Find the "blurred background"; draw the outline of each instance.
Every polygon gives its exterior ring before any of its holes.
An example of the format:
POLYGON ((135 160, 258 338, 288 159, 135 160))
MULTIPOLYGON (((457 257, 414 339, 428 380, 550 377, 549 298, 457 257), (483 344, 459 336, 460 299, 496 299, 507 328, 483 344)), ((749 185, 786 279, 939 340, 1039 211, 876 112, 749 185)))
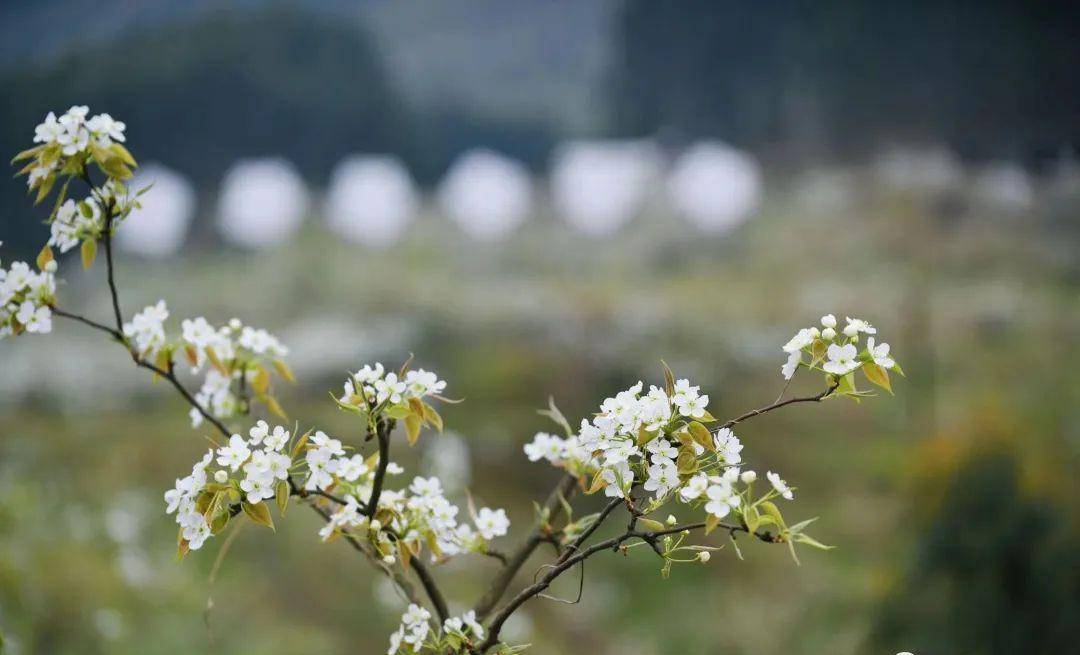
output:
MULTIPOLYGON (((272 2, 41 0, 0 6, 0 152, 25 149, 44 114, 79 103, 126 121, 129 144, 153 189, 119 233, 121 299, 128 314, 163 296, 177 320, 201 314, 218 324, 235 315, 275 331, 288 345, 301 383, 281 396, 291 416, 347 439, 356 428, 326 398, 348 371, 375 359, 395 366, 413 353, 468 401, 444 410, 450 432, 396 458, 483 502, 507 506, 519 535, 558 473, 525 460, 520 447, 548 423, 534 412, 552 395, 575 424, 604 397, 640 379, 657 381, 660 358, 707 389, 718 418, 771 402, 781 389, 781 343, 825 312, 861 316, 878 325, 908 373, 893 398, 793 407, 748 423, 738 431, 756 468, 778 470, 800 488, 790 518, 821 517, 814 534, 837 550, 805 553, 798 568, 783 549, 744 543, 745 563, 726 550, 706 567, 678 567, 666 583, 645 553, 590 562, 583 601, 575 607, 533 600, 508 627, 507 637, 546 653, 1064 653, 1080 638, 1080 536, 1077 464, 1080 451, 1080 215, 1080 13, 1068 2, 729 2, 398 0, 272 2)), ((239 536, 213 585, 208 581, 220 542, 179 563, 160 495, 206 446, 177 398, 130 366, 123 352, 76 325, 57 322, 53 335, 0 343, 0 628, 6 653, 382 653, 403 607, 393 593, 340 543, 320 544, 316 517, 294 510, 272 536, 250 527, 239 536)), ((4 260, 32 257, 48 236, 19 179, 0 178, 4 260)), ((108 316, 101 269, 84 272, 71 254, 62 263, 64 304, 103 319, 108 316)), ((494 563, 464 559, 440 568, 456 610, 470 605, 494 563)), ((570 576, 555 593, 573 596, 577 581, 570 576)), ((800 380, 795 391, 817 390, 817 380, 800 380)))

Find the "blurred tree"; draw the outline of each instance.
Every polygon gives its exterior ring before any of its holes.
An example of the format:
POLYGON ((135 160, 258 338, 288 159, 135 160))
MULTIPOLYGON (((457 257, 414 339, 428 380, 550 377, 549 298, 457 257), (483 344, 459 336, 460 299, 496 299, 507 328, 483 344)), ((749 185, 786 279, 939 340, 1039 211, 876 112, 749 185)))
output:
POLYGON ((618 52, 612 78, 615 131, 643 134, 668 129, 689 137, 718 136, 755 150, 780 145, 787 152, 855 152, 893 140, 944 141, 970 157, 1054 155, 1063 145, 1080 145, 1080 79, 1072 71, 1080 53, 1080 14, 1072 3, 1056 0, 1034 3, 1000 0, 978 3, 925 0, 899 4, 842 0, 741 3, 728 0, 676 4, 629 0, 620 18, 618 52))
POLYGON ((1028 493, 1021 479, 1017 458, 1005 448, 976 451, 960 468, 919 537, 910 570, 883 604, 868 652, 965 653, 972 654, 1059 653, 1072 652, 1080 623, 1080 541, 1075 514, 1054 500, 1028 493))
MULTIPOLYGON (((47 111, 63 111, 76 102, 125 119, 138 140, 143 161, 162 160, 192 177, 201 188, 214 188, 225 169, 239 157, 280 154, 294 161, 301 170, 319 180, 346 154, 357 151, 402 153, 411 147, 408 115, 384 72, 378 54, 357 24, 335 22, 316 14, 276 6, 255 11, 223 10, 203 13, 196 22, 174 23, 95 46, 79 47, 43 69, 24 67, 0 78, 7 95, 20 101, 0 104, 0 148, 11 155, 30 145, 26 126, 38 123, 47 111)), ((0 187, 0 206, 8 216, 26 216, 21 180, 9 180, 0 187)), ((12 221, 25 230, 34 229, 32 221, 12 221)), ((18 243, 19 230, 5 230, 18 243)))

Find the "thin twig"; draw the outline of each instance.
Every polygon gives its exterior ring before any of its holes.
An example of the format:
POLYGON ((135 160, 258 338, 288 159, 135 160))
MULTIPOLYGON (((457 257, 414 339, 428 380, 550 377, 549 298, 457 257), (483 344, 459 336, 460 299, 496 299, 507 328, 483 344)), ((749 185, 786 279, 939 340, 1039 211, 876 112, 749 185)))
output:
POLYGON ((712 431, 716 432, 722 429, 729 428, 736 424, 746 420, 791 404, 809 402, 819 402, 830 396, 837 388, 840 383, 837 382, 830 385, 828 389, 812 396, 798 397, 776 402, 761 408, 749 411, 742 415, 713 428, 712 431))
POLYGON ((541 509, 542 516, 538 518, 537 523, 521 545, 508 556, 508 564, 497 573, 490 586, 474 607, 478 620, 482 621, 492 610, 502 597, 521 568, 540 544, 552 541, 546 531, 550 527, 550 523, 562 513, 562 501, 572 495, 577 481, 574 476, 566 473, 549 495, 541 509))

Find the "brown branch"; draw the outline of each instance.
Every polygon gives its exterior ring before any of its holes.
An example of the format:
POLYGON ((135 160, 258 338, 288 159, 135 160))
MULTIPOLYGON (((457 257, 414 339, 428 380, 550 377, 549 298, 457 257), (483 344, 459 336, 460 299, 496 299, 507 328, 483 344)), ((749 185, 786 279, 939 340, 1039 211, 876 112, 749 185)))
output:
MULTIPOLYGON (((628 528, 623 534, 596 543, 567 557, 560 558, 556 563, 545 567, 549 570, 538 580, 521 591, 496 613, 490 624, 486 639, 474 649, 476 653, 484 653, 499 643, 498 636, 506 620, 527 601, 542 594, 560 575, 593 555, 606 550, 616 550, 624 543, 632 539, 639 539, 651 545, 664 536, 685 531, 704 528, 706 524, 702 522, 655 531, 643 532, 628 528)), ((732 535, 736 532, 748 532, 747 527, 733 524, 720 523, 716 527, 729 531, 732 535)), ((780 542, 778 538, 764 532, 754 533, 757 538, 772 543, 780 542)))
POLYGON ((123 321, 119 301, 118 292, 114 277, 114 268, 112 252, 112 227, 114 218, 113 213, 113 205, 114 201, 110 200, 106 215, 106 221, 103 238, 106 254, 107 276, 107 280, 110 292, 115 321, 117 331, 122 334, 123 328, 123 321))
POLYGON ((437 584, 430 572, 417 556, 410 560, 409 566, 414 569, 421 584, 424 588, 436 611, 440 624, 450 617, 446 601, 437 584))
POLYGON ((521 545, 508 556, 508 563, 496 575, 487 591, 474 606, 479 621, 483 621, 503 596, 518 572, 540 544, 552 541, 547 531, 551 521, 557 518, 562 512, 562 500, 572 495, 577 481, 574 476, 566 473, 549 495, 541 509, 542 514, 534 528, 521 545))
POLYGON ((749 411, 742 415, 713 428, 711 432, 716 432, 722 429, 731 427, 738 423, 757 416, 795 403, 812 402, 820 402, 827 398, 837 389, 839 382, 837 381, 829 386, 826 390, 812 396, 798 397, 776 402, 761 408, 749 411))
POLYGON ((369 520, 373 519, 377 510, 389 462, 390 431, 393 427, 393 422, 385 419, 379 419, 376 424, 376 434, 378 441, 379 459, 372 486, 372 491, 367 503, 365 514, 369 520))

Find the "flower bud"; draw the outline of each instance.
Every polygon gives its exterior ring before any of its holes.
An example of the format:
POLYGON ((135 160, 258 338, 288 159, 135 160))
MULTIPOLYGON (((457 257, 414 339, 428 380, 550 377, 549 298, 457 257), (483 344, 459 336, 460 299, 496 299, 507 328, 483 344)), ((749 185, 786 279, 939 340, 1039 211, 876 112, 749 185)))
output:
POLYGON ((673 515, 669 515, 666 520, 666 521, 668 525, 673 526, 677 523, 677 518, 673 515))
POLYGON ((835 328, 837 324, 837 320, 833 314, 829 314, 821 317, 821 323, 823 327, 828 328, 835 328))
POLYGON ((232 330, 236 330, 241 329, 242 325, 241 321, 237 318, 233 318, 229 321, 228 325, 232 330))
POLYGON ((50 273, 55 273, 57 269, 57 264, 55 260, 50 260, 45 264, 44 271, 50 273))
POLYGON ((228 472, 222 469, 223 470, 217 470, 214 474, 214 479, 217 483, 222 484, 226 483, 228 479, 228 472))
POLYGON ((844 328, 843 332, 846 336, 850 337, 854 337, 858 334, 858 330, 856 326, 851 323, 844 328))
POLYGON ((394 564, 396 560, 394 556, 392 555, 387 555, 382 558, 383 562, 387 564, 394 564))
POLYGON ((756 472, 751 470, 749 470, 742 473, 740 477, 744 484, 751 484, 757 479, 756 472))
POLYGON ((832 328, 827 328, 821 331, 821 338, 827 341, 833 340, 836 336, 836 331, 832 328))
POLYGON ((816 327, 813 327, 809 328, 811 336, 816 339, 820 337, 821 335, 821 331, 816 327))
POLYGON ((382 525, 380 521, 376 519, 371 521, 370 528, 373 531, 378 531, 381 529, 382 525))
POLYGON ((708 551, 700 551, 697 556, 697 559, 703 563, 707 563, 711 558, 711 553, 708 551))

